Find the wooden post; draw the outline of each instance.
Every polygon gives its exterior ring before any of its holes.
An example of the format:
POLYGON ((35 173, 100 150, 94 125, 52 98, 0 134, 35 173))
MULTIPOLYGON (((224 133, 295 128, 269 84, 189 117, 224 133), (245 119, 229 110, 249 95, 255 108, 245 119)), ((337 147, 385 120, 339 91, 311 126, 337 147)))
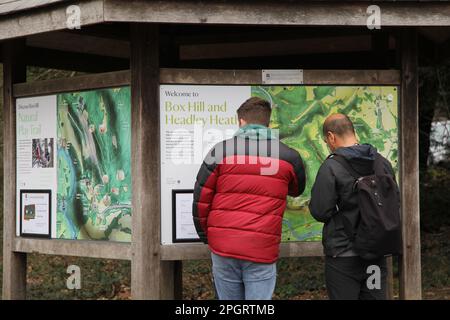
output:
POLYGON ((13 84, 26 81, 26 65, 24 61, 25 41, 22 39, 9 41, 3 44, 3 80, 4 90, 3 159, 4 170, 3 175, 4 200, 3 209, 3 217, 4 221, 3 230, 3 299, 26 299, 26 271, 27 261, 25 253, 14 252, 14 241, 16 234, 16 155, 15 100, 13 96, 13 84))
POLYGON ((388 300, 393 300, 394 298, 394 285, 393 266, 393 260, 392 256, 390 256, 386 258, 387 272, 387 279, 386 298, 388 300))
POLYGON ((183 274, 182 276, 183 268, 183 262, 179 260, 175 261, 174 262, 174 286, 175 284, 174 293, 174 298, 178 300, 182 300, 183 298, 183 274))
POLYGON ((400 117, 400 143, 401 157, 400 170, 402 199, 401 203, 402 207, 403 247, 403 254, 400 260, 400 299, 422 299, 421 272, 420 215, 419 190, 419 155, 418 102, 418 55, 417 34, 415 29, 408 29, 401 32, 400 40, 402 75, 400 117))
POLYGON ((131 282, 132 298, 137 299, 173 299, 175 286, 174 279, 174 261, 161 261, 160 244, 160 168, 159 81, 159 29, 157 24, 131 24, 131 75, 132 109, 132 157, 133 203, 132 253, 131 282))

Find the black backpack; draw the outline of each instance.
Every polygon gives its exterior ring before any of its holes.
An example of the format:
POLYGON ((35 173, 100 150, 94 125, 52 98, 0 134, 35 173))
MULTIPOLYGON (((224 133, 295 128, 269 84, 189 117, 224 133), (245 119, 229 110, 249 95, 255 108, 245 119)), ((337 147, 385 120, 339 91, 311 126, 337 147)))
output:
POLYGON ((383 159, 381 155, 377 153, 374 164, 374 172, 372 175, 362 176, 355 171, 345 158, 339 155, 333 155, 332 159, 337 161, 356 179, 352 190, 357 193, 360 216, 356 228, 344 224, 345 230, 353 244, 354 251, 363 259, 370 260, 382 257, 388 255, 396 255, 401 254, 402 248, 400 206, 400 194, 398 185, 393 176, 386 173, 383 167, 383 159))

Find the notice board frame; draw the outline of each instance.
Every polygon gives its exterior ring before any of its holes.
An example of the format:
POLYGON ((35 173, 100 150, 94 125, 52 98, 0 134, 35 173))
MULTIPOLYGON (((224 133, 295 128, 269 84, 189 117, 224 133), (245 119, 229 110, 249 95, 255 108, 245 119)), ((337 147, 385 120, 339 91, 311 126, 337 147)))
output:
MULTIPOLYGON (((141 282, 139 276, 133 276, 134 272, 140 272, 145 269, 139 259, 135 262, 137 243, 141 243, 144 247, 147 242, 143 229, 137 232, 133 232, 131 243, 100 241, 45 239, 32 239, 12 236, 12 251, 19 253, 36 253, 110 259, 131 260, 132 267, 132 286, 136 297, 145 295, 138 290, 148 290, 137 284, 141 282)), ((130 70, 79 76, 67 79, 48 80, 31 83, 21 83, 13 85, 13 97, 18 98, 60 93, 131 85, 133 94, 132 74, 130 70)), ((255 85, 262 84, 262 70, 235 70, 169 69, 161 68, 158 73, 159 81, 156 89, 159 93, 159 85, 164 84, 221 85, 255 85)), ((401 90, 401 74, 399 70, 303 70, 303 85, 396 85, 401 90)), ((159 245, 154 253, 159 261, 169 269, 161 269, 162 274, 167 275, 171 280, 170 272, 180 273, 182 260, 210 259, 210 252, 208 246, 202 243, 175 243, 168 245, 159 245)), ((315 242, 297 242, 281 243, 280 248, 280 257, 312 257, 323 256, 322 242, 315 242)), ((143 214, 142 207, 136 206, 135 197, 140 196, 133 191, 133 219, 143 214)), ((137 113, 132 106, 132 126, 141 119, 142 115, 137 113)), ((142 173, 132 169, 132 179, 142 179, 142 173)), ((136 150, 132 147, 132 161, 144 161, 143 157, 137 160, 136 150)), ((159 241, 161 234, 153 233, 154 241, 159 241)), ((400 90, 399 95, 400 106, 399 115, 403 107, 400 90)), ((160 200, 160 183, 155 191, 160 200)), ((170 281, 179 282, 179 275, 170 281)), ((151 116, 159 118, 159 110, 158 111, 151 116)), ((400 145, 400 164, 403 158, 400 145)), ((159 100, 155 109, 159 109, 159 100)), ((400 180, 403 177, 400 169, 400 180)), ((158 145, 154 150, 160 150, 158 145)), ((400 122, 400 135, 402 125, 400 122)), ((159 132, 159 127, 154 130, 159 132)), ((167 293, 169 298, 172 293, 167 293)), ((159 226, 156 230, 161 231, 159 226)))
MULTIPOLYGON (((14 242, 14 249, 20 252, 37 252, 45 254, 62 254, 74 256, 84 256, 98 258, 105 258, 131 260, 132 255, 131 244, 105 241, 65 240, 53 239, 49 240, 35 239, 29 239, 17 237, 14 242), (85 250, 86 245, 91 250, 85 250)), ((79 76, 66 79, 48 80, 31 83, 14 84, 14 98, 30 97, 67 92, 126 86, 131 85, 131 73, 129 70, 79 76)), ((262 85, 262 70, 229 70, 160 68, 160 84, 201 85, 262 85)), ((303 70, 303 83, 298 85, 391 85, 399 87, 399 104, 401 109, 400 94, 401 75, 399 70, 303 70)), ((175 243, 173 244, 161 245, 161 260, 172 261, 181 260, 210 259, 210 254, 207 245, 200 243, 175 243)), ((317 241, 309 242, 289 242, 280 244, 280 257, 286 257, 323 256, 323 250, 321 242, 317 241)), ((399 156, 399 164, 402 156, 400 151, 399 156)))

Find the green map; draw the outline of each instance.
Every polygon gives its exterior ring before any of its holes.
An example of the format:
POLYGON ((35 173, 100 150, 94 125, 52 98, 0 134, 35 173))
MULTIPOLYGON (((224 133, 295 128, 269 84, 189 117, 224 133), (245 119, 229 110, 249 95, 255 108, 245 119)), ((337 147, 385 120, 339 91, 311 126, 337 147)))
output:
MULTIPOLYGON (((131 241, 131 116, 130 87, 58 94, 58 148, 57 237, 63 239, 131 241)), ((321 241, 322 224, 315 221, 309 213, 308 207, 311 191, 318 169, 329 153, 321 132, 323 122, 328 115, 338 112, 348 114, 353 121, 360 142, 373 144, 397 169, 398 152, 398 91, 396 86, 252 86, 252 96, 258 96, 270 101, 273 107, 271 127, 278 130, 280 139, 301 154, 306 166, 307 184, 304 194, 296 198, 289 197, 283 221, 282 241, 321 241)))
POLYGON ((252 86, 252 96, 258 96, 271 102, 273 109, 271 123, 271 128, 278 129, 280 139, 289 146, 297 150, 305 161, 307 181, 305 193, 297 198, 288 197, 288 202, 283 221, 282 241, 321 241, 322 223, 316 222, 309 212, 308 206, 311 194, 311 189, 320 165, 330 153, 322 137, 322 126, 325 119, 328 115, 338 112, 346 114, 353 120, 358 138, 361 143, 369 143, 375 146, 381 154, 389 160, 397 171, 398 149, 398 89, 394 86, 252 86))
POLYGON ((132 198, 131 181, 131 112, 130 87, 125 87, 61 94, 57 95, 58 111, 58 158, 57 225, 57 238, 66 239, 109 240, 131 242, 131 202, 132 198))

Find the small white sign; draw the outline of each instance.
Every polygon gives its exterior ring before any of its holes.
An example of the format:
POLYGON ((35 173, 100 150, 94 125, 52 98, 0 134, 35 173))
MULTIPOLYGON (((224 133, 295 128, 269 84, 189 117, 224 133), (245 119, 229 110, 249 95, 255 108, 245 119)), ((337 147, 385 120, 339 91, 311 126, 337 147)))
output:
POLYGON ((192 213, 193 203, 193 194, 192 190, 173 190, 172 194, 174 198, 173 201, 174 218, 175 226, 173 242, 194 241, 199 239, 199 238, 194 225, 192 213))
MULTIPOLYGON (((47 236, 47 226, 48 222, 44 216, 46 208, 45 202, 56 204, 57 200, 57 147, 58 143, 57 134, 57 95, 22 98, 16 100, 16 166, 17 170, 16 205, 17 210, 16 217, 16 235, 26 234, 47 236), (28 199, 37 199, 38 202, 35 207, 36 218, 20 219, 21 209, 21 194, 22 190, 50 190, 51 199, 47 199, 49 194, 30 193, 28 199), (22 221, 23 230, 19 230, 22 221)), ((51 218, 50 226, 52 236, 56 236, 56 205, 52 205, 50 214, 51 218)), ((27 200, 27 194, 24 194, 24 204, 27 200)))
POLYGON ((21 190, 20 208, 21 212, 20 217, 20 235, 25 236, 46 237, 50 238, 51 234, 50 226, 51 216, 51 190, 21 190))
POLYGON ((262 70, 262 83, 265 84, 303 84, 303 69, 291 69, 289 70, 262 70))

